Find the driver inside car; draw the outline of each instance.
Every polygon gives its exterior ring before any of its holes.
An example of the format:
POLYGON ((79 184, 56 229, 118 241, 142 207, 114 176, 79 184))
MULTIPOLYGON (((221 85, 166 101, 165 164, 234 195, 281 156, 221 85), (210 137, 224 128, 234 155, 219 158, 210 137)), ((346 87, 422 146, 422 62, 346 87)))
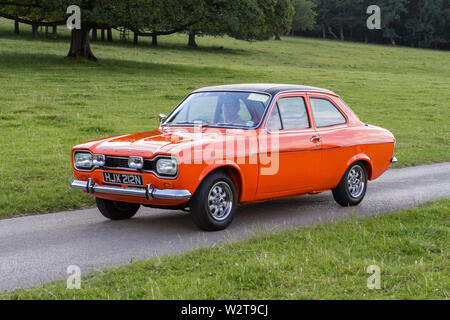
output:
POLYGON ((246 121, 245 121, 240 117, 239 112, 240 108, 239 101, 225 101, 223 105, 224 110, 225 122, 227 123, 239 125, 246 125, 246 121))

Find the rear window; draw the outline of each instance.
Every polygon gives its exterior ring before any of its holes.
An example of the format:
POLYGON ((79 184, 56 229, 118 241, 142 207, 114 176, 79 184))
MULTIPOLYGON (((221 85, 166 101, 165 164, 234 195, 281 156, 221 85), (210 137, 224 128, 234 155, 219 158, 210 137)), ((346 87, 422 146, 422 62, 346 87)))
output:
POLYGON ((346 123, 346 119, 342 114, 329 100, 321 98, 310 98, 311 107, 316 125, 316 127, 327 127, 337 125, 344 124, 346 123))

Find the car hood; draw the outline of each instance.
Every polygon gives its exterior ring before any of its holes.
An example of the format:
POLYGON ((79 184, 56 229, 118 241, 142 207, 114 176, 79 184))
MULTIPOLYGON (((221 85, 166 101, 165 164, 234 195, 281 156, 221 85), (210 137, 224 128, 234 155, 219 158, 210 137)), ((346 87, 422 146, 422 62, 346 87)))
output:
MULTIPOLYGON (((78 145, 73 149, 87 149, 94 153, 116 156, 135 156, 150 157, 154 154, 158 153, 165 154, 178 154, 183 148, 192 147, 199 144, 213 143, 222 142, 225 138, 225 133, 222 129, 209 130, 206 128, 201 129, 187 128, 176 128, 160 128, 153 131, 130 134, 97 140, 78 145)), ((226 134, 229 135, 229 130, 226 134)))

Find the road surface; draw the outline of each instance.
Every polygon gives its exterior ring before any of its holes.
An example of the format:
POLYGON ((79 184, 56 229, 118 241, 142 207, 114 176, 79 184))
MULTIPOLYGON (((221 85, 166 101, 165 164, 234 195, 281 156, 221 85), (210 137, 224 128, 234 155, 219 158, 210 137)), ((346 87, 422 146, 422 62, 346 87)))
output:
POLYGON ((0 220, 0 292, 37 285, 65 278, 68 265, 78 265, 83 273, 111 266, 116 266, 140 259, 179 253, 201 247, 211 246, 231 240, 247 238, 257 232, 335 221, 352 214, 367 216, 391 212, 395 210, 415 206, 424 202, 441 198, 450 198, 450 162, 430 165, 390 170, 377 180, 369 183, 367 194, 362 203, 356 208, 342 208, 335 203, 330 192, 317 195, 278 200, 264 203, 244 205, 240 207, 231 226, 225 231, 210 233, 200 231, 191 221, 188 213, 176 211, 142 208, 133 219, 125 221, 109 221, 104 219, 96 209, 90 209, 0 220))

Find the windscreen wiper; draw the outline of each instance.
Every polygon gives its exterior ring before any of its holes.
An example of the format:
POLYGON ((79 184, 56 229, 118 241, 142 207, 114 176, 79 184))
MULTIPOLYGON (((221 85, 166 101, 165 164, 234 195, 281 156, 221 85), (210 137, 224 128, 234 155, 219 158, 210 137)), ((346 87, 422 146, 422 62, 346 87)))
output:
POLYGON ((212 125, 221 126, 230 126, 237 127, 248 128, 248 126, 244 125, 235 124, 231 123, 215 123, 212 125))

